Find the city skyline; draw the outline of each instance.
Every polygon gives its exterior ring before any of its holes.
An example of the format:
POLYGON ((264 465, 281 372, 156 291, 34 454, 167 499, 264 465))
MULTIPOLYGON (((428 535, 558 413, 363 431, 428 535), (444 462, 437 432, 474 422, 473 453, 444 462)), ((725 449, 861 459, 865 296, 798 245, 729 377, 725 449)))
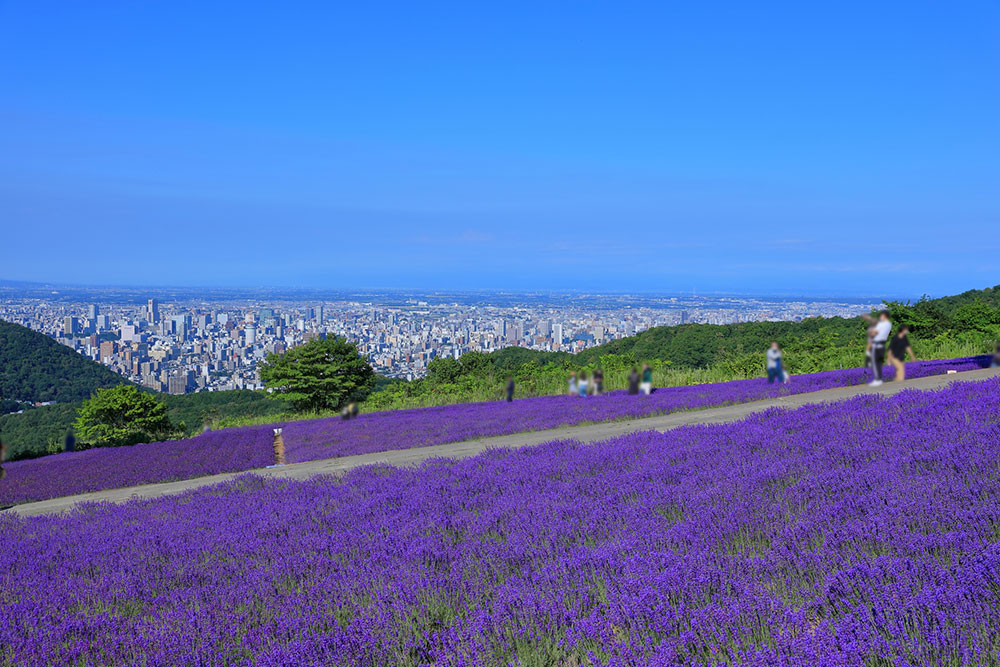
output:
POLYGON ((466 3, 390 3, 390 7, 318 3, 271 11, 238 3, 69 5, 54 13, 35 2, 0 2, 0 219, 4 220, 5 279, 94 284, 504 289, 915 295, 956 293, 970 286, 995 284, 999 203, 994 194, 1000 169, 1000 41, 994 37, 1000 6, 980 0, 953 6, 927 2, 744 5, 516 3, 495 7, 466 3))
POLYGON ((19 291, 0 285, 0 318, 45 334, 146 388, 175 394, 236 389, 263 389, 257 366, 270 354, 280 354, 315 337, 337 336, 347 338, 386 377, 410 380, 424 376, 434 358, 457 358, 469 352, 492 352, 511 346, 541 351, 574 353, 659 326, 692 323, 724 324, 737 322, 795 320, 817 316, 853 316, 877 306, 877 302, 821 300, 779 300, 734 296, 565 295, 472 293, 452 294, 405 292, 308 298, 291 294, 218 291, 208 296, 193 291, 160 298, 139 289, 119 292, 113 290, 19 291))

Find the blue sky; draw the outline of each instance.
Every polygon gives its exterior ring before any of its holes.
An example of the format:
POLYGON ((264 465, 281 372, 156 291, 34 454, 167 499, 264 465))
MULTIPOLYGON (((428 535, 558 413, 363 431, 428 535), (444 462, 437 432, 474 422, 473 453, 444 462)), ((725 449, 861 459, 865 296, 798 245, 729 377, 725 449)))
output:
POLYGON ((476 3, 45 2, 0 0, 0 278, 94 284, 643 290, 915 295, 949 293, 1000 282, 1000 4, 995 2, 773 3, 564 2, 476 3))

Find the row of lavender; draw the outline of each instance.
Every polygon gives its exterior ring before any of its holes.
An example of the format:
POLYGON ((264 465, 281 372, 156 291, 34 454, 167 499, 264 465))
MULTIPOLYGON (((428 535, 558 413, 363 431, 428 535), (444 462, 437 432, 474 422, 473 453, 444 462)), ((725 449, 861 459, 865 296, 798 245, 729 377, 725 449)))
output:
MULTIPOLYGON (((861 384, 871 379, 871 372, 865 369, 848 369, 797 376, 789 384, 769 384, 765 378, 659 389, 649 396, 633 396, 618 390, 593 399, 567 395, 523 399, 510 403, 475 403, 367 414, 347 423, 335 418, 289 423, 283 433, 288 463, 417 447, 587 423, 644 417, 681 411, 748 402, 779 396, 861 384)), ((908 364, 908 377, 913 378, 942 374, 949 370, 964 371, 989 366, 989 356, 918 362, 908 364)), ((893 368, 886 367, 886 377, 891 379, 893 368)))
MULTIPOLYGON (((679 411, 746 402, 789 393, 800 393, 863 383, 867 378, 862 368, 796 376, 790 384, 772 386, 762 379, 661 389, 650 396, 632 396, 616 391, 600 397, 552 396, 518 400, 512 403, 477 403, 368 414, 347 422, 335 418, 287 423, 283 436, 288 463, 358 454, 403 449, 584 423, 649 416, 679 411)), ((131 448, 99 449, 7 464, 8 477, 0 483, 0 506, 101 490, 261 468, 272 463, 272 428, 283 424, 272 425, 227 429, 185 440, 141 445, 131 448)), ((940 374, 950 370, 970 370, 988 365, 989 356, 911 363, 908 372, 912 378, 940 374)))
POLYGON ((253 426, 208 432, 189 439, 141 444, 129 447, 91 449, 4 464, 8 474, 0 483, 0 505, 9 505, 89 492, 262 468, 274 463, 273 432, 271 426, 253 426))
POLYGON ((984 665, 1000 658, 1000 378, 929 393, 912 392, 754 415, 741 423, 635 434, 595 445, 562 442, 457 461, 435 460, 417 469, 363 468, 336 479, 270 482, 254 477, 168 499, 89 507, 67 518, 0 519, 0 664, 425 665, 448 666, 499 665, 984 665))

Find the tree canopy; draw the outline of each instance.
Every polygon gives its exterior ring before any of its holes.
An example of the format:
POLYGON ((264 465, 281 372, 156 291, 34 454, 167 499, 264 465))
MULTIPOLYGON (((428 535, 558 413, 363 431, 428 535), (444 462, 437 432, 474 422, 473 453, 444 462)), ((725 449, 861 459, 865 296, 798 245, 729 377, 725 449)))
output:
MULTIPOLYGON (((15 401, 45 402, 50 401, 66 402, 86 399, 99 387, 111 387, 128 381, 102 365, 89 359, 43 334, 13 323, 0 320, 0 398, 15 401)), ((9 410, 17 407, 12 403, 4 403, 9 410)))
POLYGON ((166 406, 149 393, 142 392, 132 385, 120 385, 112 388, 98 389, 93 397, 84 402, 78 411, 75 426, 76 433, 84 442, 93 446, 124 446, 167 438, 175 430, 166 413, 166 406))
POLYGON ((259 368, 261 378, 265 384, 278 397, 291 402, 295 410, 317 412, 324 410, 338 410, 350 402, 363 400, 375 386, 375 374, 367 359, 360 355, 356 346, 340 337, 331 337, 324 339, 318 338, 291 349, 282 355, 270 354, 259 368))

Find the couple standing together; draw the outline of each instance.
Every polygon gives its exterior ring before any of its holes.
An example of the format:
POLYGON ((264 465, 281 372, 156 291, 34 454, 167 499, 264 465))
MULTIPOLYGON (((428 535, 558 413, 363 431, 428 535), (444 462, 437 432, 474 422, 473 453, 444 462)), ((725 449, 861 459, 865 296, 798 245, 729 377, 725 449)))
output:
POLYGON ((892 325, 888 311, 882 310, 876 319, 868 315, 861 316, 871 325, 868 330, 869 340, 866 352, 868 364, 872 370, 874 376, 869 386, 878 386, 883 384, 883 377, 882 368, 886 358, 886 352, 888 346, 888 359, 895 369, 895 381, 905 381, 905 360, 908 353, 912 361, 917 361, 908 339, 909 328, 905 325, 901 326, 890 340, 892 325))

